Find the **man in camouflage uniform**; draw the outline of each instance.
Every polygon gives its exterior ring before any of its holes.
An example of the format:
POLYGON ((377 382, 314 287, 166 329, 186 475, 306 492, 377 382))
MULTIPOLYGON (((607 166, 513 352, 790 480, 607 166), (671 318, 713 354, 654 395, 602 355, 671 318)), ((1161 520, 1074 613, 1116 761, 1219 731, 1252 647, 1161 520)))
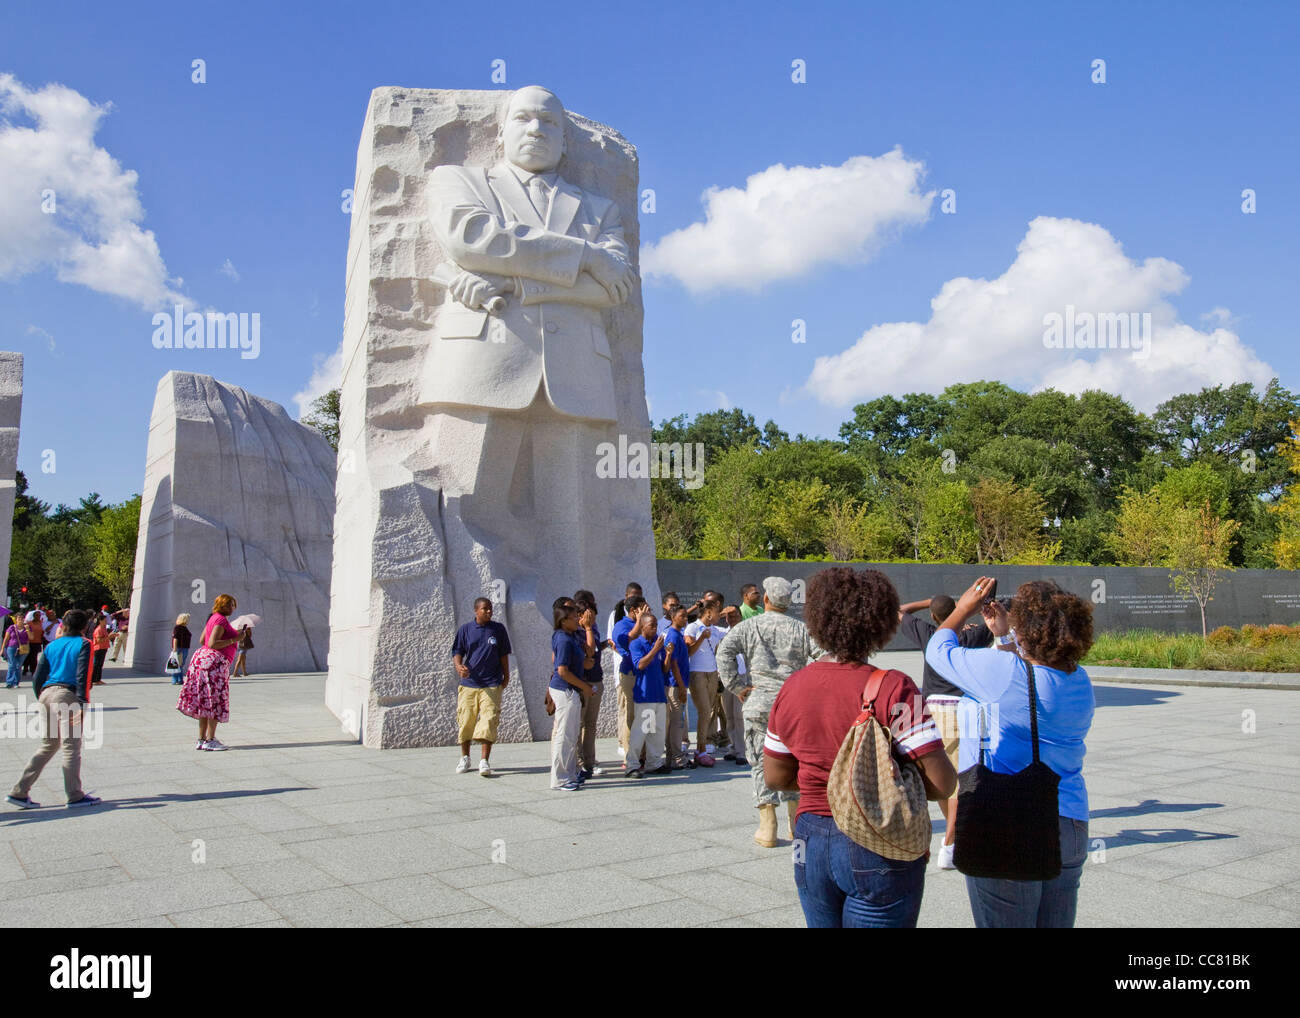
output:
POLYGON ((765 784, 763 763, 763 745, 770 711, 781 687, 792 674, 810 663, 821 653, 802 622, 787 615, 793 588, 788 581, 779 577, 768 577, 764 582, 763 612, 741 622, 730 630, 717 649, 717 667, 724 687, 742 700, 746 752, 752 771, 755 799, 760 815, 755 841, 764 847, 775 847, 777 840, 776 804, 786 801, 792 839, 799 793, 771 791, 765 784), (738 675, 737 654, 743 655, 748 674, 738 675))

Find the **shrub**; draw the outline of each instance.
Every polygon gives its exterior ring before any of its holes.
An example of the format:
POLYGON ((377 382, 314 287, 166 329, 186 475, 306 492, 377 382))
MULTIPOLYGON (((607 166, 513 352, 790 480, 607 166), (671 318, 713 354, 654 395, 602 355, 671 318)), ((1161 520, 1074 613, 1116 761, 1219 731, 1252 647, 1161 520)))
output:
POLYGON ((1217 628, 1208 635, 1207 640, 1208 643, 1215 646, 1229 646, 1238 642, 1239 634, 1232 627, 1224 625, 1217 628))

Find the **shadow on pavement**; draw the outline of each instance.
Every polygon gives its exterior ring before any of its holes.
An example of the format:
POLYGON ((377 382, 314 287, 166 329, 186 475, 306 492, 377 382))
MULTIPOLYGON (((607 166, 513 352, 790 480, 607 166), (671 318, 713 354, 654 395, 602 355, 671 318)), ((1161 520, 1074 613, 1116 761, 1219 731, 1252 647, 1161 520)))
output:
POLYGON ((1124 829, 1104 839, 1107 843, 1124 842, 1150 844, 1170 844, 1192 842, 1199 842, 1237 838, 1239 835, 1216 832, 1205 832, 1188 829, 1170 828, 1154 828, 1152 829, 1124 829))
POLYGON ((1139 687, 1102 685, 1095 683, 1093 687, 1096 706, 1099 707, 1156 705, 1183 694, 1176 691, 1148 689, 1139 687))
POLYGON ((1148 799, 1133 806, 1118 807, 1090 812, 1090 819, 1097 819, 1138 816, 1155 813, 1189 812, 1213 808, 1223 808, 1223 803, 1164 803, 1154 799, 1148 799))
POLYGON ((106 799, 100 804, 79 809, 68 808, 65 804, 44 804, 38 809, 19 811, 15 809, 7 817, 7 827, 18 827, 46 821, 123 809, 156 809, 171 804, 185 804, 204 801, 275 795, 287 792, 316 790, 315 786, 292 786, 253 790, 236 790, 194 793, 169 793, 156 796, 106 799))

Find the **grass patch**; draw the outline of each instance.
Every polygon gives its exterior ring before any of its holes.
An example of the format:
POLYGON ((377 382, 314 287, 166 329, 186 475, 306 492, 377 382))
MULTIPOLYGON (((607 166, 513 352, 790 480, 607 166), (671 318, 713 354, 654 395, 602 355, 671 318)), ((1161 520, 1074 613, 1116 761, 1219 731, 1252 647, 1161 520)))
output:
POLYGON ((1174 634, 1142 629, 1099 633, 1082 665, 1150 668, 1272 672, 1300 672, 1300 626, 1273 625, 1266 627, 1247 625, 1238 630, 1225 626, 1215 630, 1205 640, 1194 634, 1174 634))

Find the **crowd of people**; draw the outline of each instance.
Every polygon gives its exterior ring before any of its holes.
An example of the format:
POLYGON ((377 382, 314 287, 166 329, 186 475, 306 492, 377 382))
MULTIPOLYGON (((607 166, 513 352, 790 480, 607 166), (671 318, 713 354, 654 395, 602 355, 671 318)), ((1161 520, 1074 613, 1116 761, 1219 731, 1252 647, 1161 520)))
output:
MULTIPOLYGON (((760 847, 778 845, 778 807, 784 804, 799 899, 809 926, 916 926, 930 852, 879 854, 838 821, 830 787, 852 734, 869 716, 888 726, 893 774, 912 773, 946 819, 937 868, 963 869, 976 926, 1072 927, 1088 836, 1088 802, 1081 766, 1095 705, 1091 683, 1080 663, 1092 643, 1091 605, 1048 581, 1024 583, 1012 598, 996 598, 996 580, 982 576, 956 600, 945 594, 902 604, 891 581, 878 571, 831 567, 809 579, 803 620, 791 615, 792 585, 778 576, 741 588, 738 604, 709 589, 689 605, 669 590, 656 610, 632 582, 600 628, 597 601, 589 589, 554 600, 551 670, 544 706, 552 718, 550 788, 571 793, 608 772, 597 761, 596 734, 606 678, 602 652, 611 650, 617 688, 619 762, 612 772, 630 780, 717 765, 717 757, 749 770, 760 847), (960 816, 979 773, 1018 776, 1046 767, 1056 805, 1050 837, 1051 877, 1028 879, 964 867, 960 816), (868 663, 897 633, 925 652, 921 687, 902 671, 879 669, 868 663), (688 703, 694 705, 695 729, 691 738, 688 703)), ((105 657, 129 626, 129 614, 73 609, 59 620, 39 604, 30 613, 1 618, 10 689, 30 672, 47 734, 6 800, 23 809, 37 807, 29 791, 60 748, 68 806, 96 805, 80 785, 80 711, 101 679, 105 657)), ((188 613, 176 617, 169 670, 181 688, 176 709, 198 722, 197 751, 224 751, 215 729, 229 720, 229 679, 252 643, 249 627, 232 625, 235 597, 218 595, 192 655, 188 613)), ((458 688, 459 774, 472 770, 471 747, 480 744, 479 774, 492 777, 491 752, 498 735, 502 692, 510 681, 511 639, 484 596, 451 643, 458 688)), ((854 786, 859 799, 876 794, 854 786)))
MULTIPOLYGON (((1079 664, 1093 640, 1090 604, 1047 581, 1022 584, 1014 597, 997 599, 995 579, 983 576, 956 600, 945 594, 902 604, 891 581, 878 571, 834 567, 810 578, 803 621, 790 614, 792 584, 778 576, 744 586, 737 605, 712 589, 687 606, 673 590, 665 592, 659 611, 647 603, 640 584, 629 583, 600 630, 595 596, 585 589, 553 603, 552 669, 545 705, 552 718, 550 788, 572 793, 606 772, 596 760, 596 726, 605 683, 602 650, 611 649, 616 672, 619 763, 613 772, 631 780, 716 764, 715 748, 736 765, 749 768, 758 822, 753 841, 766 848, 778 845, 778 809, 783 803, 795 856, 795 881, 808 926, 916 926, 929 862, 928 849, 908 858, 881 855, 848 836, 836 822, 827 784, 851 730, 870 712, 888 726, 894 769, 914 767, 928 799, 937 802, 946 823, 937 868, 957 869, 958 774, 974 774, 978 765, 996 774, 1016 775, 1040 758, 1058 779, 1059 875, 1038 881, 966 874, 967 890, 976 926, 1072 927, 1087 839, 1087 800, 1081 767, 1094 704, 1090 680, 1079 664), (925 653, 921 687, 902 671, 877 669, 867 662, 898 634, 925 653), (694 739, 688 729, 688 701, 696 707, 694 739)), ((460 680, 457 715, 462 755, 456 771, 469 772, 471 743, 481 743, 480 775, 491 776, 490 753, 497 736, 501 691, 509 680, 510 639, 487 598, 477 600, 474 620, 459 628, 451 650, 460 680)))

